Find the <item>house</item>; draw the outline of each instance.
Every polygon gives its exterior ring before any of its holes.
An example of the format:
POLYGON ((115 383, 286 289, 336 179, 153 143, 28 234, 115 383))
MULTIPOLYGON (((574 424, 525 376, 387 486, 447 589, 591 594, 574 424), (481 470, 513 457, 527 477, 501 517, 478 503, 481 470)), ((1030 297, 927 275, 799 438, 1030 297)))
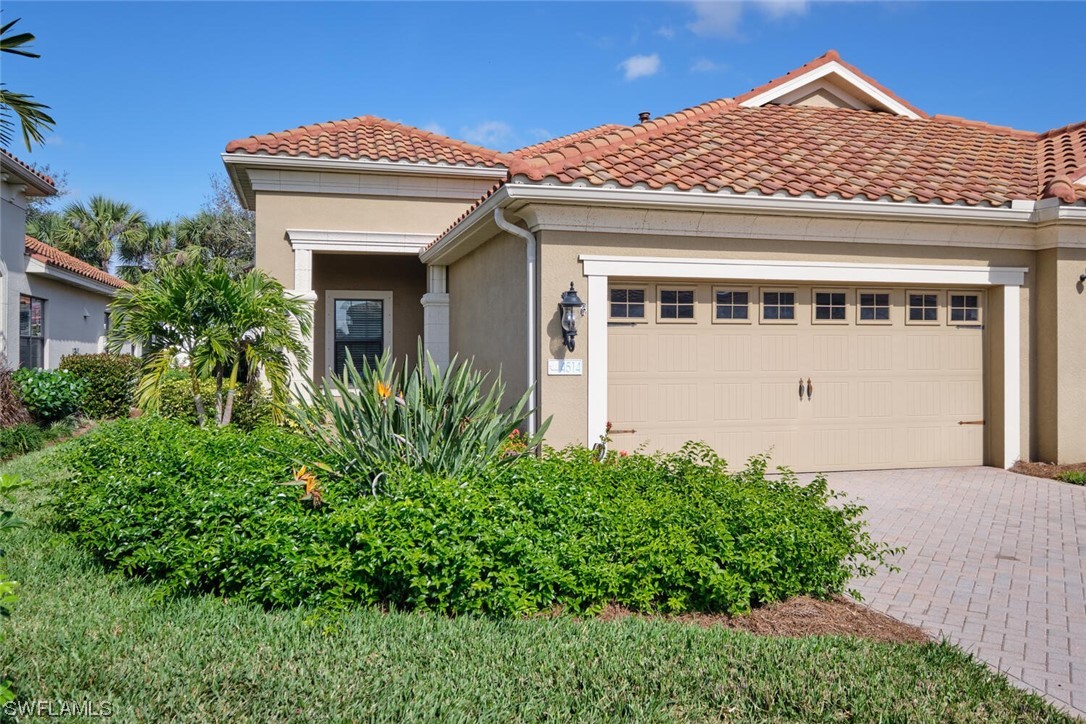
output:
POLYGON ((539 420, 550 416, 549 444, 594 443, 607 433, 621 449, 675 449, 690 439, 703 439, 734 464, 762 451, 799 471, 1014 463, 1015 459, 1086 461, 1086 121, 1040 134, 925 113, 831 51, 759 88, 636 124, 602 126, 504 154, 368 115, 232 141, 222 157, 241 200, 256 213, 256 263, 314 305, 313 377, 318 379, 344 362, 390 349, 398 356, 411 356, 419 335, 439 361, 456 353, 502 375, 514 395, 533 385, 539 420))
POLYGON ((0 151, 2 198, 0 209, 0 362, 10 368, 25 367, 56 368, 65 354, 104 352, 108 325, 107 307, 118 288, 126 285, 122 280, 25 234, 26 203, 29 197, 53 195, 56 191, 51 179, 35 171, 6 151, 0 151))

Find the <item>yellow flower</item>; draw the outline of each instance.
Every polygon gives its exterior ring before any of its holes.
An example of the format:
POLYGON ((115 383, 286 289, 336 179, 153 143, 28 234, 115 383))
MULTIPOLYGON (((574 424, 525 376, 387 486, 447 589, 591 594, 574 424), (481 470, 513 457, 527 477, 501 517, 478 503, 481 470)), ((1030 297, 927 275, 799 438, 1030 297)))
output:
POLYGON ((391 388, 380 380, 376 381, 376 391, 379 396, 383 399, 388 399, 391 395, 391 388))

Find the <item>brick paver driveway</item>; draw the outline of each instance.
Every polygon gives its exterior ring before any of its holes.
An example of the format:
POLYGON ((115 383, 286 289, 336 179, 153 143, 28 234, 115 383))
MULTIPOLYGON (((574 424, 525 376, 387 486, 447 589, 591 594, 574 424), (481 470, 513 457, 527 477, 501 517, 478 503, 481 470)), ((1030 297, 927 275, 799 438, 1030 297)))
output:
POLYGON ((976 467, 827 474, 831 487, 861 500, 869 509, 867 516, 874 538, 908 549, 896 562, 902 571, 895 574, 884 572, 857 585, 869 606, 948 639, 1007 674, 1012 682, 1045 695, 1050 701, 1082 717, 1086 711, 1086 487, 1011 474, 1000 469, 976 467))

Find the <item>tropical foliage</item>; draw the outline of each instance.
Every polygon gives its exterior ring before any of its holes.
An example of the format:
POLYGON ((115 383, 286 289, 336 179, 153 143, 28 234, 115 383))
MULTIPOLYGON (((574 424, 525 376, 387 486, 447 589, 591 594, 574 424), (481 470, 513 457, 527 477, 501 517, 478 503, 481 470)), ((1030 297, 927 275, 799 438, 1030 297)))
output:
POLYGON ((273 401, 284 406, 289 396, 288 381, 293 364, 308 364, 308 350, 298 338, 310 334, 311 320, 307 302, 288 297, 283 286, 259 269, 236 275, 228 262, 218 259, 207 260, 178 258, 161 261, 134 286, 119 290, 111 307, 113 325, 109 345, 115 352, 131 341, 143 346, 146 361, 136 395, 142 408, 156 410, 160 401, 162 384, 178 357, 184 358, 199 425, 209 419, 200 380, 208 375, 215 379, 214 421, 219 425, 230 424, 236 391, 243 366, 247 369, 247 384, 256 385, 261 374, 268 383, 273 401))
POLYGON ((16 371, 11 375, 17 391, 22 402, 35 420, 46 423, 54 422, 73 415, 80 410, 89 385, 88 381, 67 370, 54 370, 23 368, 16 371))
MULTIPOLYGON (((419 344, 417 364, 412 368, 406 359, 400 368, 387 351, 381 358, 357 368, 349 357, 343 376, 330 376, 319 386, 312 384, 292 412, 295 423, 321 443, 323 459, 339 476, 359 480, 404 469, 451 477, 475 474, 493 464, 511 463, 519 453, 503 449, 511 435, 524 426, 532 411, 527 409, 528 392, 508 409, 501 409, 505 389, 499 378, 491 384, 487 376, 473 369, 471 362, 454 359, 443 371, 419 344)), ((520 447, 534 449, 541 441, 547 426, 545 422, 537 434, 520 447)))
POLYGON ((127 417, 134 402, 134 394, 141 366, 140 358, 130 355, 103 354, 74 354, 61 357, 60 370, 66 370, 87 382, 86 389, 81 406, 81 411, 85 417, 92 419, 127 417))
POLYGON ((54 239, 62 251, 107 270, 115 251, 124 259, 140 255, 146 236, 147 220, 143 213, 123 202, 114 201, 101 196, 92 196, 87 204, 76 202, 66 207, 62 215, 63 224, 54 239))
MULTIPOLYGON (((9 145, 13 136, 16 118, 20 124, 23 140, 29 152, 33 143, 44 144, 44 133, 55 125, 54 119, 46 112, 50 107, 34 100, 30 95, 7 90, 6 84, 0 82, 0 142, 5 146, 9 145)), ((0 26, 0 52, 30 58, 40 58, 39 54, 29 51, 27 46, 36 39, 32 33, 10 33, 19 20, 17 19, 0 26)))

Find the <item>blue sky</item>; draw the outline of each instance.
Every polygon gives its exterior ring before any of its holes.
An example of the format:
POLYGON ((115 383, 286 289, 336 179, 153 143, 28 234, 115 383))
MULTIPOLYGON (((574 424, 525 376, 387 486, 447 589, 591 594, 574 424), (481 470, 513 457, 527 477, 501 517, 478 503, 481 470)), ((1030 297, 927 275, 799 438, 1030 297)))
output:
POLYGON ((754 0, 742 3, 646 2, 363 3, 215 2, 3 2, 3 21, 22 18, 16 29, 36 34, 39 60, 4 57, 1 75, 10 89, 30 93, 50 106, 58 125, 44 148, 11 147, 20 158, 68 172, 73 200, 97 193, 130 202, 157 220, 194 212, 206 197, 209 174, 222 170, 219 154, 231 138, 371 113, 505 150, 607 122, 634 123, 640 110, 660 115, 712 99, 739 94, 832 49, 921 109, 1038 131, 1086 119, 1081 33, 1086 24, 1086 3, 938 2, 885 3, 754 0))

